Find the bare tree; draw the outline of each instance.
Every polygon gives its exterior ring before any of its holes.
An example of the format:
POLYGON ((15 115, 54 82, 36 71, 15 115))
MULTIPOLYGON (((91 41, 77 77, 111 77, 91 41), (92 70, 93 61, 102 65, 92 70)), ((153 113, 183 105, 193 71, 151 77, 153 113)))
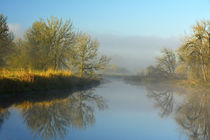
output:
POLYGON ((33 67, 37 69, 48 69, 50 68, 55 70, 60 69, 64 67, 68 67, 68 61, 70 57, 71 53, 71 49, 73 45, 74 41, 74 34, 72 26, 72 23, 68 20, 64 22, 63 22, 62 18, 59 19, 54 17, 50 17, 52 18, 46 20, 40 19, 40 21, 36 21, 32 26, 32 28, 28 30, 25 36, 26 36, 26 40, 28 44, 28 49, 29 49, 28 53, 31 57, 32 55, 30 62, 34 62, 33 67))
POLYGON ((85 34, 81 33, 77 35, 76 44, 74 47, 74 51, 75 55, 74 64, 75 65, 79 68, 79 74, 81 78, 82 76, 83 78, 84 74, 90 75, 94 74, 96 70, 101 69, 103 69, 108 62, 110 60, 105 56, 98 57, 98 53, 99 43, 98 44, 97 40, 92 40, 90 36, 90 35, 85 34))
POLYGON ((193 32, 191 36, 187 36, 185 42, 181 48, 179 48, 179 55, 181 59, 183 62, 183 64, 187 66, 188 70, 193 71, 195 71, 197 68, 198 76, 201 75, 203 80, 206 81, 208 80, 208 76, 207 78, 209 65, 210 57, 210 39, 209 35, 210 35, 207 30, 210 28, 210 22, 208 21, 200 21, 202 22, 197 22, 195 26, 193 26, 193 32))
POLYGON ((162 53, 162 56, 156 58, 158 64, 157 66, 161 71, 165 73, 169 76, 173 76, 173 75, 175 72, 176 66, 177 64, 176 59, 176 55, 174 51, 170 49, 165 49, 167 48, 163 49, 161 53, 162 53))

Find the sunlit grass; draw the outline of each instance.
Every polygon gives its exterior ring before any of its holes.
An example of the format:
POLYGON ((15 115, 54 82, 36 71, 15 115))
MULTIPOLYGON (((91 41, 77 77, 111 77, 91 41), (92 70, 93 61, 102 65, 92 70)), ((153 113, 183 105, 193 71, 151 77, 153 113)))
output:
POLYGON ((58 70, 60 71, 55 71, 50 69, 46 71, 40 71, 24 70, 17 70, 11 71, 4 69, 0 71, 0 79, 15 79, 21 81, 30 82, 34 82, 34 78, 37 76, 40 76, 46 78, 50 78, 56 76, 61 76, 68 77, 73 75, 72 71, 68 71, 62 70, 64 71, 58 70))
POLYGON ((4 69, 0 71, 0 93, 13 93, 29 91, 52 90, 50 89, 65 89, 69 88, 70 89, 72 88, 85 86, 97 81, 98 80, 92 79, 81 78, 73 74, 72 71, 62 70, 57 71, 51 70, 44 71, 24 70, 12 70, 14 71, 4 69))

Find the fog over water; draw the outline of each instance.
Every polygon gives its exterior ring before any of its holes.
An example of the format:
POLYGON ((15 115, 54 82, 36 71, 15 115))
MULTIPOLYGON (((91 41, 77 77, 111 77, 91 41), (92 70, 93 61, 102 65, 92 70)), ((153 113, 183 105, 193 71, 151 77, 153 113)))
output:
POLYGON ((160 53, 161 49, 166 48, 170 48, 174 50, 177 50, 180 46, 183 40, 179 37, 161 38, 162 37, 152 36, 124 36, 116 35, 103 34, 99 35, 96 35, 97 38, 100 44, 100 52, 112 58, 111 63, 118 66, 127 68, 128 70, 132 72, 136 72, 140 69, 143 69, 152 64, 155 64, 155 57, 156 57, 161 54, 160 53))
POLYGON ((7 0, 1 0, 0 16, 0 140, 70 140, 203 140, 210 140, 210 6, 210 0, 76 0, 36 0, 32 1, 24 0, 17 1, 7 0))

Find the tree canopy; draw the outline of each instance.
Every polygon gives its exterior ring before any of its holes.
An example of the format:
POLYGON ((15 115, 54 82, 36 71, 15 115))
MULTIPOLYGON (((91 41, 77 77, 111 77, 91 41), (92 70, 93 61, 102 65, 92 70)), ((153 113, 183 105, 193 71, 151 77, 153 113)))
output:
POLYGON ((92 75, 95 71, 96 70, 101 68, 102 69, 108 63, 109 59, 105 56, 98 57, 98 52, 99 44, 97 40, 95 40, 91 39, 91 36, 83 33, 81 33, 77 35, 77 39, 76 43, 74 47, 74 52, 76 55, 75 60, 75 64, 78 68, 79 69, 80 77, 83 77, 84 74, 92 75))
POLYGON ((7 22, 7 17, 3 16, 5 15, 0 14, 0 68, 4 67, 6 64, 6 58, 12 50, 12 46, 11 48, 13 39, 14 38, 12 33, 9 30, 9 28, 7 22))
POLYGON ((72 22, 69 20, 63 21, 63 19, 54 17, 48 18, 46 20, 42 19, 35 21, 31 27, 25 32, 23 39, 19 39, 13 40, 12 35, 9 31, 8 25, 6 21, 8 19, 2 15, 0 15, 0 65, 2 67, 4 63, 4 68, 15 69, 19 69, 46 70, 50 69, 55 70, 65 70, 63 69, 76 70, 82 78, 84 74, 85 75, 90 75, 94 74, 96 70, 101 69, 105 66, 108 61, 108 58, 102 55, 100 56, 98 52, 99 44, 96 39, 92 39, 90 35, 81 32, 77 33, 74 29, 72 22), (11 44, 14 44, 11 50, 11 44))
POLYGON ((68 63, 71 53, 71 49, 73 45, 74 41, 74 35, 75 37, 72 27, 72 23, 68 20, 64 22, 63 21, 61 17, 60 19, 53 17, 52 17, 46 21, 42 19, 40 19, 40 21, 35 22, 30 29, 26 32, 25 37, 28 44, 29 45, 30 45, 29 49, 29 53, 32 59, 32 61, 34 68, 39 69, 48 69, 50 68, 56 70, 63 68, 68 68, 68 63))
POLYGON ((192 35, 186 36, 186 38, 184 44, 179 48, 178 52, 180 59, 181 63, 182 61, 182 66, 185 67, 188 74, 193 75, 192 77, 204 79, 202 80, 207 81, 208 79, 209 70, 210 66, 209 64, 210 60, 210 21, 199 21, 201 22, 197 22, 196 25, 193 26, 192 31, 192 35))

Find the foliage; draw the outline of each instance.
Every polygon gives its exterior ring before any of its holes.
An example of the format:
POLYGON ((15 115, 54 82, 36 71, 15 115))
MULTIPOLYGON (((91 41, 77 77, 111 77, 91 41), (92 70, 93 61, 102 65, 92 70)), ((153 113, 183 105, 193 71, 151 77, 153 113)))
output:
POLYGON ((25 35, 26 40, 27 44, 25 45, 29 45, 28 50, 28 55, 30 55, 30 62, 32 62, 31 68, 32 67, 35 69, 39 69, 43 70, 52 69, 56 70, 68 67, 68 61, 70 57, 71 53, 71 48, 74 42, 74 33, 72 30, 72 24, 68 19, 67 21, 63 23, 62 18, 58 19, 54 17, 51 17, 51 19, 47 19, 46 23, 43 19, 40 19, 40 21, 36 21, 32 26, 32 28, 27 31, 25 35))
POLYGON ((156 79, 162 79, 166 77, 165 73, 158 67, 152 66, 152 65, 148 67, 147 66, 146 73, 146 77, 156 79))
POLYGON ((186 36, 185 40, 183 44, 178 50, 179 61, 177 62, 176 58, 176 54, 173 50, 169 49, 164 49, 162 50, 162 54, 161 56, 156 58, 157 62, 158 63, 154 66, 150 66, 147 68, 145 77, 155 79, 171 78, 182 79, 182 81, 186 77, 188 78, 191 84, 195 85, 195 83, 197 84, 208 85, 209 83, 210 73, 210 63, 209 65, 210 59, 210 21, 206 20, 208 21, 203 21, 197 22, 195 26, 193 26, 191 35, 186 36))
POLYGON ((210 64, 209 66, 210 58, 210 32, 208 31, 210 28, 210 21, 199 21, 201 22, 197 22, 195 26, 193 26, 193 31, 192 35, 186 37, 184 44, 179 48, 178 52, 182 66, 186 68, 185 70, 187 71, 188 77, 190 77, 194 79, 203 79, 203 81, 207 81, 208 79, 210 64))
POLYGON ((99 57, 98 51, 99 45, 97 41, 91 39, 90 35, 82 34, 76 35, 75 31, 73 30, 73 26, 71 20, 64 21, 60 18, 52 17, 45 20, 41 19, 33 23, 32 27, 26 31, 23 39, 17 39, 13 42, 13 37, 9 30, 6 20, 8 19, 1 14, 0 15, 0 68, 2 69, 0 72, 0 93, 12 93, 39 90, 79 87, 90 84, 95 82, 98 83, 98 80, 81 78, 72 75, 72 69, 76 69, 76 73, 80 72, 80 77, 83 77, 83 73, 86 76, 93 75, 97 69, 103 69, 108 60, 106 56, 99 57))
POLYGON ((108 62, 110 60, 105 56, 101 56, 99 59, 98 54, 99 42, 98 44, 97 40, 92 40, 90 36, 90 35, 85 34, 81 33, 77 35, 76 43, 74 47, 74 55, 75 53, 74 59, 75 57, 73 64, 79 69, 79 73, 80 77, 83 77, 85 73, 85 75, 90 75, 94 74, 96 70, 101 69, 103 69, 108 62))
POLYGON ((9 28, 7 22, 7 17, 6 17, 1 14, 0 15, 0 68, 4 67, 6 64, 6 58, 12 50, 12 47, 13 35, 10 31, 9 33, 9 28))
POLYGON ((10 70, 18 70, 22 69, 26 70, 29 69, 33 70, 46 71, 52 68, 54 71, 63 70, 76 70, 75 74, 79 72, 79 76, 83 77, 83 75, 87 76, 95 74, 96 70, 103 69, 108 61, 108 58, 105 56, 99 56, 98 51, 99 45, 96 39, 95 40, 91 39, 91 36, 83 33, 78 34, 73 30, 73 26, 71 20, 64 21, 55 17, 47 18, 46 20, 42 19, 33 23, 32 27, 27 30, 24 35, 24 39, 17 39, 14 41, 12 40, 6 20, 7 18, 0 14, 0 22, 1 26, 0 33, 1 31, 0 40, 0 65, 2 68, 6 68, 10 70))

